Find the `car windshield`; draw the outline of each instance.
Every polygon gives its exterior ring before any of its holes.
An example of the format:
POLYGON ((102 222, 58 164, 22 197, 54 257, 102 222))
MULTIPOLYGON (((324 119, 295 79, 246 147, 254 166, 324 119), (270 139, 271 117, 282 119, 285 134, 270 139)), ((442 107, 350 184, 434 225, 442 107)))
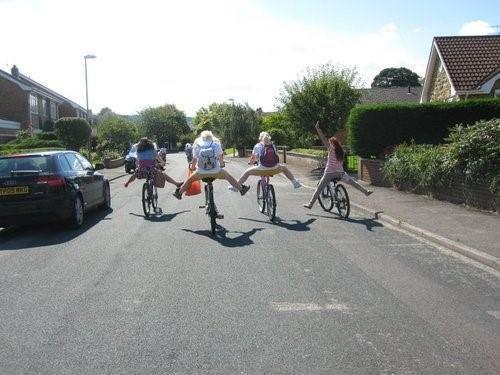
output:
POLYGON ((9 176, 12 172, 21 171, 49 172, 51 170, 49 160, 50 162, 50 157, 41 155, 27 156, 21 156, 8 157, 4 157, 0 158, 0 176, 9 176))
POLYGON ((134 144, 134 146, 133 144, 129 151, 129 153, 135 153, 137 149, 137 145, 134 144))

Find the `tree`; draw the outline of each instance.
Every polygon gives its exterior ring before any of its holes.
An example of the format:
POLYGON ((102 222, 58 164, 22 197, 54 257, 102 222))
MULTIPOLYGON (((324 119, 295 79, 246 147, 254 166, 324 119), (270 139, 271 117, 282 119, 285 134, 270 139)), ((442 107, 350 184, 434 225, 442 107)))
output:
POLYGON ((67 148, 71 150, 78 151, 82 146, 87 145, 91 134, 91 128, 89 124, 86 120, 81 118, 65 117, 66 118, 61 118, 55 122, 54 126, 57 137, 64 143, 67 148))
POLYGON ((374 79, 371 85, 371 87, 405 87, 411 86, 412 87, 421 86, 418 75, 414 72, 404 67, 398 68, 387 68, 382 70, 374 79))
POLYGON ((98 141, 100 145, 105 144, 107 149, 122 152, 133 142, 137 141, 138 137, 137 131, 135 125, 121 116, 111 113, 106 113, 100 120, 97 126, 97 131, 98 141))
POLYGON ((266 115, 262 119, 262 130, 267 132, 271 135, 272 139, 275 144, 293 146, 294 132, 291 125, 289 120, 284 112, 280 111, 266 115))
POLYGON ((160 145, 167 144, 171 146, 176 144, 180 136, 190 132, 184 112, 180 111, 173 104, 167 104, 159 107, 150 107, 140 112, 142 126, 146 136, 152 138, 160 145))
POLYGON ((314 132, 314 124, 318 121, 325 130, 332 134, 337 130, 343 128, 346 122, 350 111, 359 100, 361 94, 353 88, 358 81, 358 75, 355 69, 339 69, 329 63, 315 68, 307 69, 305 75, 296 81, 286 82, 278 99, 281 109, 289 120, 292 127, 298 136, 306 132, 308 134, 314 132))
POLYGON ((194 120, 197 134, 204 130, 210 130, 216 133, 226 145, 240 148, 244 148, 253 142, 257 137, 260 127, 260 116, 247 104, 212 103, 208 108, 203 107, 198 111, 194 120))

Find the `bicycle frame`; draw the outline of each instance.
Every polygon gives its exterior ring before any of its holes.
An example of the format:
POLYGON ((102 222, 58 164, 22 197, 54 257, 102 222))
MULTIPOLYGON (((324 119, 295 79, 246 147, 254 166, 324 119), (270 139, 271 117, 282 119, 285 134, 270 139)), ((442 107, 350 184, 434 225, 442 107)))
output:
POLYGON ((273 185, 270 182, 270 176, 261 176, 257 189, 257 202, 259 207, 259 211, 262 213, 266 212, 270 220, 272 221, 275 219, 276 209, 276 199, 273 185), (259 193, 260 189, 262 194, 261 196, 259 193))

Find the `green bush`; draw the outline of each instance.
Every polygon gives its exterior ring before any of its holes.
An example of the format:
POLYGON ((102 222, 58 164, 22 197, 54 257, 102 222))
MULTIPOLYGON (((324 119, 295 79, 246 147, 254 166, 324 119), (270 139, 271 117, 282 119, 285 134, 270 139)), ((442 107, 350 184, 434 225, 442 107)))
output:
POLYGON ((396 147, 392 156, 386 162, 384 166, 384 172, 386 177, 393 185, 402 190, 411 190, 424 191, 435 186, 446 184, 447 176, 451 176, 452 170, 448 169, 446 164, 448 148, 443 146, 406 144, 403 144, 396 147))
POLYGON ((461 170, 467 181, 488 181, 491 192, 497 191, 500 180, 500 118, 487 121, 481 121, 469 127, 459 126, 455 127, 450 133, 450 162, 454 168, 461 170))
POLYGON ((485 99, 483 100, 473 100, 449 103, 407 104, 394 104, 360 105, 354 108, 351 112, 347 123, 349 148, 352 153, 365 157, 381 157, 385 148, 389 146, 394 146, 407 142, 413 142, 417 144, 441 144, 449 134, 449 129, 457 124, 472 124, 480 120, 487 120, 500 117, 500 99, 485 99))
POLYGON ((42 140, 57 140, 57 135, 53 132, 42 132, 44 133, 39 133, 35 135, 36 138, 42 140))
POLYGON ((427 145, 405 144, 397 146, 393 154, 386 162, 384 168, 385 175, 398 189, 427 191, 444 186, 449 186, 456 177, 465 176, 467 182, 487 183, 491 192, 497 193, 500 179, 500 119, 486 121, 481 121, 469 127, 457 126, 450 131, 449 144, 441 145, 427 145))
POLYGON ((88 143, 91 132, 91 128, 87 121, 81 118, 65 117, 67 118, 62 118, 56 121, 54 125, 56 135, 66 146, 69 149, 76 151, 78 151, 80 148, 88 143))

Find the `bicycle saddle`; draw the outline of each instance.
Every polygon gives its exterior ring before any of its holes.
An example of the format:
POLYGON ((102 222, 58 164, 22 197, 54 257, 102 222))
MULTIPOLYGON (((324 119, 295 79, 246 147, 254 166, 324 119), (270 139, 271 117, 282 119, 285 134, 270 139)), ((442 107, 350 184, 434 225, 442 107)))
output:
POLYGON ((214 181, 217 178, 209 177, 205 177, 207 178, 202 178, 201 180, 206 183, 210 183, 214 181))

